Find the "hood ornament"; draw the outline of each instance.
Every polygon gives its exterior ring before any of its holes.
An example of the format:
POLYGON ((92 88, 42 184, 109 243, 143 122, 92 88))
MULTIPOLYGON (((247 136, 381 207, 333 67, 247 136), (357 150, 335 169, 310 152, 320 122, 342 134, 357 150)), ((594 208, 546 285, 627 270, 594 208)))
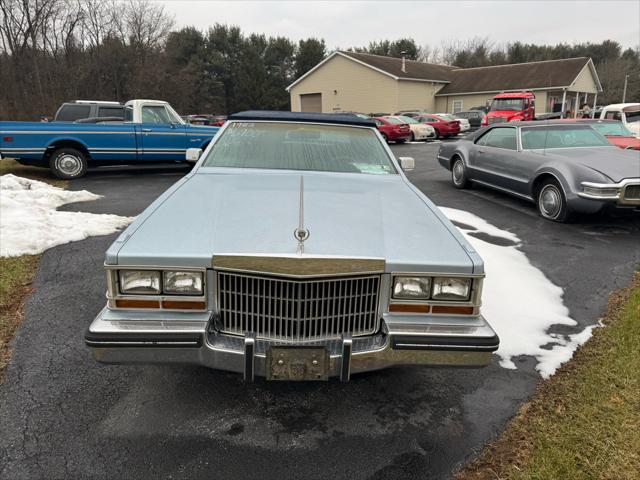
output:
POLYGON ((304 227, 304 180, 303 176, 300 177, 299 198, 299 223, 298 227, 294 230, 294 237, 298 242, 297 251, 298 255, 304 253, 304 242, 308 239, 310 234, 309 230, 304 227))

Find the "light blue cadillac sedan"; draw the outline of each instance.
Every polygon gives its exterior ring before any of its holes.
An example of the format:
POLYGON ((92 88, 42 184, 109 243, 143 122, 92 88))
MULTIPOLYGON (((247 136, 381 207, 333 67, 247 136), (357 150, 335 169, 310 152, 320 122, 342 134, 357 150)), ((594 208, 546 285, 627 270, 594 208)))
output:
POLYGON ((402 170, 413 169, 413 159, 401 157, 398 163, 371 120, 353 115, 254 111, 234 114, 204 152, 189 150, 186 155, 197 162, 192 171, 152 203, 106 251, 107 304, 91 324, 84 338, 96 361, 115 364, 142 363, 192 364, 241 373, 247 381, 261 376, 269 380, 326 380, 332 376, 348 382, 351 374, 401 365, 480 367, 488 364, 500 341, 480 312, 484 268, 482 259, 436 206, 408 181, 402 170))

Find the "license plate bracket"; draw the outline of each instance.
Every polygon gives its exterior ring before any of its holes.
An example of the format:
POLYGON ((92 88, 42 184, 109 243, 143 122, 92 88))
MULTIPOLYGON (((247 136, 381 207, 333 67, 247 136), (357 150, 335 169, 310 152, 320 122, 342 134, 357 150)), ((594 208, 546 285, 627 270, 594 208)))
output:
POLYGON ((266 361, 267 365, 267 380, 282 381, 324 381, 328 380, 329 367, 329 354, 327 349, 323 347, 305 346, 272 346, 267 351, 266 361))

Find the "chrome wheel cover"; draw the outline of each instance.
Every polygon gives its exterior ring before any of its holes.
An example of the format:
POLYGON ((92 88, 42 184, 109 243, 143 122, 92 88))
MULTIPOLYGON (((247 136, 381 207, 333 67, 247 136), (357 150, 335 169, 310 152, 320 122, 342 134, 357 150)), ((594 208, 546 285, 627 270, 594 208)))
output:
POLYGON ((540 212, 546 217, 554 219, 559 215, 562 208, 563 199, 561 193, 555 185, 547 185, 541 190, 538 201, 540 212))
POLYGON ((55 161, 55 165, 56 169, 67 176, 74 177, 80 174, 82 170, 83 166, 82 160, 78 157, 74 155, 70 154, 61 154, 55 161))
POLYGON ((459 160, 455 162, 452 170, 453 180, 456 185, 460 185, 462 183, 464 175, 464 168, 463 164, 461 160, 459 160))

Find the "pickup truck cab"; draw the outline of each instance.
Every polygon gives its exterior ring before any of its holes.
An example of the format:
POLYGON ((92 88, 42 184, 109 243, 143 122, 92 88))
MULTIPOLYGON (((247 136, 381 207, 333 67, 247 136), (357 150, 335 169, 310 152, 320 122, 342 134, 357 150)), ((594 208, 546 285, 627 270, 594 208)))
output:
POLYGON ((623 103, 619 104, 614 104, 606 106, 601 110, 600 119, 615 120, 621 121, 626 128, 633 133, 636 138, 640 138, 640 103, 623 103))
POLYGON ((100 101, 77 100, 72 102, 66 102, 61 105, 57 111, 53 120, 55 122, 73 122, 84 119, 99 118, 119 118, 125 120, 132 120, 125 118, 125 105, 118 102, 100 101))
POLYGON ((50 168, 55 176, 62 179, 75 179, 84 175, 89 166, 160 162, 186 162, 186 152, 188 148, 205 149, 220 127, 200 126, 186 124, 167 102, 152 100, 131 100, 125 104, 125 117, 131 121, 111 121, 92 123, 74 123, 58 122, 52 123, 30 122, 0 122, 0 157, 15 157, 19 163, 50 168))
POLYGON ((527 121, 535 119, 535 93, 528 91, 517 91, 513 92, 506 92, 498 94, 493 98, 489 111, 484 119, 482 124, 486 126, 491 124, 515 121, 527 121))

